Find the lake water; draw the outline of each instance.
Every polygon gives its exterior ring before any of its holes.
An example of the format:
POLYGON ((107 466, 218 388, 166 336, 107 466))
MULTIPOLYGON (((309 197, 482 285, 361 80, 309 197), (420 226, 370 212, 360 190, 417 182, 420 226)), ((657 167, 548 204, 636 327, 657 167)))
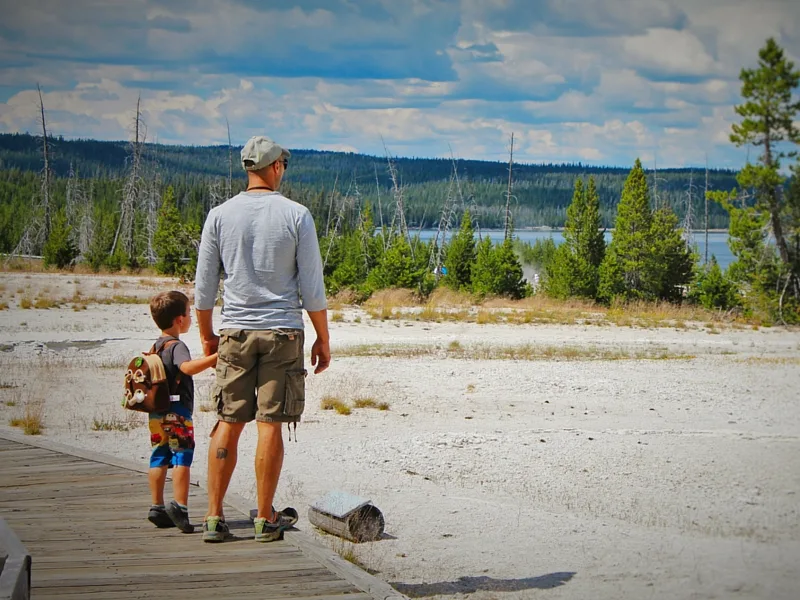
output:
MULTIPOLYGON (((709 260, 713 254, 723 270, 735 259, 728 248, 728 232, 709 232, 709 260)), ((523 241, 533 244, 537 241, 552 238, 557 246, 564 241, 561 231, 519 230, 514 232, 515 237, 523 241)), ((698 254, 702 263, 705 250, 705 232, 695 232, 692 239, 696 245, 698 254)), ((482 235, 487 235, 494 241, 502 241, 504 234, 503 230, 481 230, 482 235)), ((432 239, 436 234, 436 230, 424 229, 420 231, 420 239, 427 240, 432 239)), ((605 235, 606 243, 610 242, 612 233, 607 231, 605 235)))

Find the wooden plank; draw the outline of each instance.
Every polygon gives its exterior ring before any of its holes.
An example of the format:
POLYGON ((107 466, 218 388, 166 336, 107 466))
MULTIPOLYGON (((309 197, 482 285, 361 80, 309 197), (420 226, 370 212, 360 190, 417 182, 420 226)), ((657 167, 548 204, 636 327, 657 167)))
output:
MULTIPOLYGON (((262 544, 253 543, 253 528, 243 499, 230 495, 235 501, 225 509, 234 538, 228 544, 202 544, 199 535, 185 535, 174 529, 157 529, 145 519, 150 500, 145 466, 81 451, 69 454, 57 444, 4 437, 6 432, 0 432, 0 515, 13 527, 33 556, 33 597, 78 599, 187 598, 194 600, 218 600, 234 597, 238 600, 252 598, 318 600, 371 600, 375 598, 403 598, 384 583, 356 568, 331 568, 332 552, 318 547, 317 553, 305 551, 300 544, 285 541, 262 544), (388 588, 392 594, 374 593, 388 588)), ((205 508, 207 498, 203 490, 193 486, 190 491, 190 505, 205 508)), ((299 532, 287 532, 287 541, 299 532)))
MULTIPOLYGON (((268 600, 304 598, 318 600, 333 598, 337 600, 373 600, 372 597, 354 589, 352 585, 344 581, 325 581, 274 583, 271 579, 249 586, 235 585, 227 585, 223 588, 213 587, 192 593, 192 600, 202 600, 226 598, 248 599, 253 598, 268 600)), ((72 599, 85 598, 89 600, 127 600, 131 598, 173 598, 185 600, 185 589, 142 591, 134 591, 135 595, 131 595, 132 591, 128 587, 118 591, 106 587, 99 590, 92 588, 68 588, 60 591, 58 595, 37 594, 37 598, 63 598, 72 599)))

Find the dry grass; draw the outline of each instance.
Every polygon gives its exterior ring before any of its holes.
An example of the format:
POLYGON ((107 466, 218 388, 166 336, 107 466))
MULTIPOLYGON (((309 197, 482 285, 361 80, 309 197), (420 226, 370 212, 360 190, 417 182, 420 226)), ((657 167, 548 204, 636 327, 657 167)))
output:
POLYGON ((20 418, 13 418, 9 420, 9 426, 21 428, 25 435, 37 435, 41 434, 44 428, 43 420, 44 414, 43 402, 25 402, 24 415, 20 418))
POLYGON ((344 321, 344 317, 342 313, 338 311, 333 311, 331 314, 331 321, 334 322, 342 322, 344 321))
POLYGON ((0 311, 9 309, 9 306, 7 302, 3 301, 1 302, 0 303, 0 311))
POLYGON ((469 307, 476 304, 475 298, 470 294, 453 290, 443 286, 435 289, 429 296, 427 304, 432 307, 436 308, 441 307, 449 308, 454 307, 469 307))
POLYGON ((335 410, 338 414, 345 415, 351 415, 352 410, 346 401, 334 396, 326 395, 321 399, 320 406, 323 410, 335 410))
POLYGON ((374 293, 371 298, 364 303, 364 308, 371 317, 375 319, 386 320, 395 318, 399 318, 402 314, 402 308, 406 307, 419 306, 418 300, 414 293, 410 290, 397 288, 393 289, 380 290, 374 293))
MULTIPOLYGON (((82 263, 61 271, 52 267, 45 269, 41 259, 13 258, 8 258, 8 255, 0 255, 0 272, 54 273, 72 273, 80 275, 94 275, 96 274, 88 264, 82 263)), ((135 270, 125 269, 112 272, 103 268, 100 272, 112 275, 134 275, 152 277, 159 277, 158 273, 153 268, 143 268, 135 270)))
POLYGON ((32 308, 39 309, 47 309, 56 308, 60 307, 60 301, 49 297, 44 296, 40 296, 36 298, 32 308))
POLYGON ((380 402, 373 398, 365 397, 355 399, 353 403, 353 407, 357 409, 366 408, 370 408, 377 409, 383 411, 389 410, 390 406, 388 402, 380 402))
POLYGON ((332 380, 328 379, 321 393, 321 402, 320 407, 324 410, 335 410, 341 414, 351 414, 352 409, 363 409, 368 408, 385 411, 390 409, 390 403, 384 400, 390 392, 384 384, 374 384, 356 374, 350 373, 332 380))
POLYGON ((739 360, 739 362, 750 365, 773 366, 800 366, 800 357, 750 357, 739 360))
POLYGON ((109 417, 94 417, 91 428, 92 431, 128 431, 142 427, 146 424, 147 417, 143 413, 127 410, 125 410, 121 416, 117 415, 113 415, 109 417))
POLYGON ((19 303, 19 307, 22 309, 31 309, 33 306, 33 302, 31 298, 26 296, 22 298, 21 298, 19 303))
POLYGON ((337 310, 349 306, 354 306, 359 304, 360 297, 355 291, 348 289, 344 289, 328 299, 328 308, 331 310, 337 310))
POLYGON ((447 347, 418 345, 390 345, 367 344, 340 348, 337 352, 337 357, 418 358, 422 357, 463 359, 470 360, 519 360, 530 361, 553 360, 681 360, 694 359, 694 355, 674 353, 665 348, 628 349, 622 348, 605 348, 593 346, 571 346, 537 345, 527 344, 515 346, 504 346, 478 345, 464 347, 457 341, 453 341, 447 347))
POLYGON ((396 289, 377 292, 363 306, 372 318, 383 320, 398 319, 438 322, 473 322, 484 324, 503 322, 513 324, 587 324, 650 328, 665 327, 684 329, 701 327, 703 323, 712 323, 716 326, 762 325, 754 320, 744 321, 742 317, 718 311, 710 311, 695 305, 678 305, 665 302, 647 302, 641 301, 615 304, 610 307, 579 299, 557 300, 540 294, 519 301, 502 298, 490 298, 478 304, 471 295, 441 287, 435 290, 423 305, 411 290, 396 289))

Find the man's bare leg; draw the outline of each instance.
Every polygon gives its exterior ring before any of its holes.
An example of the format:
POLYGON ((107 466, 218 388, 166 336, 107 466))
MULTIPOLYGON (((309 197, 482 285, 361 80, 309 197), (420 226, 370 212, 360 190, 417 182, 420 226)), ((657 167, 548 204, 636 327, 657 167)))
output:
POLYGON ((223 516, 223 501, 237 463, 238 445, 239 438, 244 427, 245 423, 230 423, 219 420, 209 446, 208 465, 208 493, 209 503, 207 516, 223 516))
POLYGON ((282 467, 284 456, 284 448, 282 434, 282 423, 269 422, 258 422, 258 441, 255 458, 255 469, 257 485, 258 505, 258 518, 265 518, 272 521, 272 505, 282 467))

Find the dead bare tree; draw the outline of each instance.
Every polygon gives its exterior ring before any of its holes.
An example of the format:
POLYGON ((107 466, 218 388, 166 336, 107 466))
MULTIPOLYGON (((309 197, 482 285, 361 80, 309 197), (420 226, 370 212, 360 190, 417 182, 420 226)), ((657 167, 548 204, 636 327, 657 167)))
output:
POLYGON ((511 230, 511 216, 510 207, 512 195, 512 180, 513 160, 514 138, 514 134, 512 131, 510 145, 510 153, 508 171, 508 183, 506 193, 505 217, 504 220, 504 239, 508 240, 511 230))
POLYGON ((433 271, 436 280, 440 278, 446 242, 448 234, 453 225, 453 221, 457 210, 457 206, 464 210, 465 204, 459 178, 457 165, 451 146, 450 148, 452 171, 447 194, 443 204, 429 262, 429 269, 433 271))
POLYGON ((708 162, 708 158, 706 153, 705 162, 705 182, 704 189, 705 211, 704 227, 705 231, 704 250, 704 264, 708 264, 709 246, 709 208, 708 187, 709 183, 708 162))
MULTIPOLYGON (((404 199, 402 187, 399 183, 398 173, 395 163, 388 150, 385 143, 382 138, 389 172, 392 181, 393 191, 396 206, 391 228, 393 230, 395 223, 399 228, 400 234, 411 244, 405 213, 404 199)), ((413 245, 412 247, 412 257, 413 255, 413 245)))
POLYGON ((386 228, 383 219, 382 208, 382 204, 379 179, 378 178, 377 165, 373 164, 375 172, 376 190, 378 207, 379 217, 379 221, 381 229, 381 234, 383 242, 383 246, 384 252, 387 248, 387 243, 386 228))
POLYGON ((687 190, 686 197, 686 207, 683 224, 682 225, 684 239, 687 246, 692 246, 694 223, 694 211, 693 207, 695 187, 693 181, 693 169, 690 173, 690 179, 687 190))
POLYGON ((141 97, 139 96, 133 121, 133 138, 129 147, 129 157, 128 176, 124 184, 122 197, 120 203, 120 217, 111 250, 113 256, 119 244, 132 261, 135 257, 136 245, 136 219, 141 205, 143 181, 142 172, 142 151, 146 134, 146 129, 142 119, 141 110, 141 97))
POLYGON ((37 90, 39 102, 39 118, 42 131, 42 140, 41 144, 43 163, 43 169, 41 173, 41 182, 38 197, 32 198, 32 207, 30 220, 10 257, 17 256, 33 256, 39 254, 50 234, 51 224, 51 182, 52 176, 50 166, 50 157, 45 109, 41 89, 37 82, 37 90))
POLYGON ((328 214, 326 224, 325 236, 327 237, 329 233, 333 211, 334 201, 335 203, 336 190, 338 183, 338 179, 339 175, 337 171, 337 173, 332 191, 330 197, 328 214))
MULTIPOLYGON (((338 236, 347 211, 354 203, 354 199, 351 195, 355 185, 355 194, 358 195, 357 185, 355 182, 356 175, 354 171, 346 192, 340 204, 333 220, 333 230, 325 233, 328 238, 328 244, 325 258, 323 262, 323 269, 327 266, 328 260, 332 249, 338 236)), ((333 207, 335 199, 335 193, 332 197, 329 210, 329 220, 330 218, 330 210, 333 207)))
POLYGON ((661 207, 661 200, 659 194, 658 187, 659 181, 667 182, 664 178, 660 178, 658 175, 657 162, 657 156, 654 156, 653 183, 653 191, 654 209, 657 210, 661 207))
POLYGON ((231 198, 232 194, 232 180, 233 164, 232 147, 230 129, 229 122, 226 116, 226 123, 228 139, 228 165, 229 169, 227 182, 226 195, 227 198, 231 198))
POLYGON ((89 250, 93 238, 94 228, 92 197, 92 182, 88 181, 89 191, 85 188, 86 182, 81 180, 74 170, 72 164, 70 165, 66 189, 66 202, 65 209, 67 222, 71 232, 72 240, 79 252, 79 256, 84 256, 89 250))

